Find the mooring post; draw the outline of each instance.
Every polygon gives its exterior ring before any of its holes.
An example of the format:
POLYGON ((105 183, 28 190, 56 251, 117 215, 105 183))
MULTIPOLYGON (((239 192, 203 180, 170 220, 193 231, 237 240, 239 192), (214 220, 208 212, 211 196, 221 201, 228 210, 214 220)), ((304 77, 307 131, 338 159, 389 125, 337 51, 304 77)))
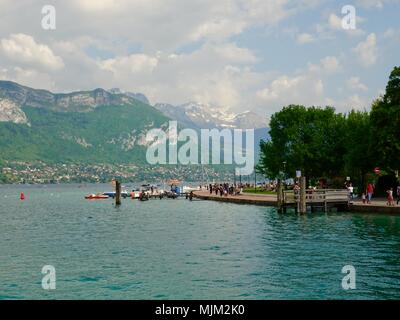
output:
POLYGON ((281 213, 284 205, 283 200, 283 187, 281 181, 282 180, 278 180, 277 187, 277 198, 278 212, 281 213))
POLYGON ((303 214, 307 212, 306 195, 306 179, 305 177, 301 177, 300 180, 300 204, 299 208, 300 214, 303 214))
POLYGON ((277 198, 277 202, 278 208, 280 207, 281 199, 279 189, 280 191, 280 181, 279 179, 276 186, 277 198))
POLYGON ((119 181, 117 181, 119 180, 115 181, 116 193, 115 200, 115 204, 116 206, 120 206, 121 204, 121 185, 119 181))

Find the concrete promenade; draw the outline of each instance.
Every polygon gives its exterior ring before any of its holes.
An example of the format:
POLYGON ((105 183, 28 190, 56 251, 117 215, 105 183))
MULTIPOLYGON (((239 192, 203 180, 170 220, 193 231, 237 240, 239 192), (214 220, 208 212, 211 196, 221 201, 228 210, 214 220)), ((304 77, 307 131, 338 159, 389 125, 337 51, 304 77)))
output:
POLYGON ((387 200, 382 198, 378 198, 376 199, 372 199, 371 204, 363 204, 361 200, 356 200, 350 203, 350 210, 354 212, 361 212, 378 213, 399 214, 400 214, 400 205, 396 205, 396 201, 394 206, 388 206, 387 204, 387 200))
MULTIPOLYGON (((225 196, 215 195, 215 193, 211 194, 207 191, 196 191, 194 193, 195 197, 199 199, 233 203, 240 204, 246 204, 266 206, 277 207, 277 199, 276 195, 269 195, 257 194, 245 193, 240 195, 232 196, 225 196)), ((355 200, 351 202, 349 207, 350 211, 355 212, 377 213, 396 214, 400 214, 400 205, 396 205, 393 207, 388 206, 385 199, 379 198, 381 199, 372 199, 372 204, 364 204, 359 200, 355 200)))
POLYGON ((224 202, 228 202, 240 204, 248 204, 268 206, 277 206, 277 199, 276 195, 271 195, 249 194, 245 193, 240 195, 230 196, 232 195, 224 196, 217 195, 213 192, 211 195, 208 191, 197 191, 193 193, 195 197, 206 200, 210 200, 224 202))

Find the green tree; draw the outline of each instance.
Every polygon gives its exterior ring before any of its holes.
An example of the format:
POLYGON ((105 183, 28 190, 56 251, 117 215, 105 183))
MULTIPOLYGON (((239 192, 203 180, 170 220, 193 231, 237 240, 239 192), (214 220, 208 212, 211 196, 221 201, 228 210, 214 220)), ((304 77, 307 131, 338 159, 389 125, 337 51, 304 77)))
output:
POLYGON ((297 105, 289 105, 273 115, 270 122, 270 140, 261 142, 261 153, 260 162, 258 166, 258 171, 271 178, 276 178, 284 169, 286 177, 293 176, 296 170, 301 169, 306 177, 311 178, 316 178, 324 176, 335 176, 341 174, 344 166, 343 156, 345 151, 345 145, 344 143, 346 130, 345 123, 345 117, 341 114, 336 114, 334 108, 329 107, 323 108, 314 107, 308 108, 297 105))
POLYGON ((391 73, 389 79, 384 96, 375 101, 372 107, 371 114, 371 121, 372 133, 369 137, 374 148, 375 152, 375 164, 393 172, 399 169, 400 155, 400 67, 395 67, 391 73))
POLYGON ((371 154, 372 154, 372 148, 370 136, 371 132, 371 126, 369 113, 365 111, 356 111, 352 110, 346 117, 346 125, 345 156, 344 158, 345 162, 345 173, 352 178, 352 181, 357 183, 360 188, 365 184, 365 175, 369 172, 371 172, 374 165, 371 154))

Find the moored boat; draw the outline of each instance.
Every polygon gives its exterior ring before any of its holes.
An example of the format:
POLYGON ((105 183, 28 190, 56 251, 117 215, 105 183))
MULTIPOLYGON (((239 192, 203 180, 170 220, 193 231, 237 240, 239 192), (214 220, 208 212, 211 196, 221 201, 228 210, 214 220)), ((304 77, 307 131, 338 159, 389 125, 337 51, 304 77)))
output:
MULTIPOLYGON (((104 192, 103 195, 113 198, 117 197, 116 196, 116 192, 114 191, 110 192, 104 192)), ((121 197, 125 199, 126 198, 130 197, 130 194, 126 191, 121 191, 121 197)))
POLYGON ((91 194, 86 196, 85 195, 85 199, 90 200, 99 200, 108 199, 109 197, 108 195, 100 194, 91 194))

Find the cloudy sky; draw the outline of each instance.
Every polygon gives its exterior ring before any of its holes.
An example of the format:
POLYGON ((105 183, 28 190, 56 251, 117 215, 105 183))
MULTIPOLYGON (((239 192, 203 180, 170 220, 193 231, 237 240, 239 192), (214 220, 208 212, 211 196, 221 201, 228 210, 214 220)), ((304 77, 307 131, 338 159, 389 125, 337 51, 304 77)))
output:
POLYGON ((30 86, 58 92, 118 87, 124 90, 145 93, 152 103, 163 102, 177 104, 194 101, 232 108, 237 111, 252 110, 262 115, 269 115, 290 103, 322 105, 333 105, 340 111, 369 108, 372 100, 384 90, 390 70, 400 63, 400 0, 355 0, 351 1, 283 0, 72 0, 66 1, 0 0, 0 80, 11 80, 30 86), (42 6, 50 4, 56 8, 56 30, 42 29, 42 6), (356 30, 345 30, 342 26, 342 8, 345 4, 356 7, 356 30))

